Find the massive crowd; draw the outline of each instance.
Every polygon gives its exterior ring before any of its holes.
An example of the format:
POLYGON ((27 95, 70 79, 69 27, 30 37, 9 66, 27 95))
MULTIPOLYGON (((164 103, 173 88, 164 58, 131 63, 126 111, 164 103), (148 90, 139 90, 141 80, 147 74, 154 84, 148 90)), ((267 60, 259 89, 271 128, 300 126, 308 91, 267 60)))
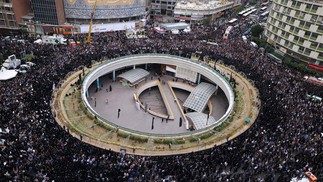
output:
POLYGON ((77 35, 70 37, 83 43, 71 49, 64 45, 42 45, 32 44, 35 38, 27 36, 13 37, 17 39, 24 39, 26 43, 19 43, 11 38, 1 37, 0 46, 0 52, 6 57, 12 54, 19 55, 21 51, 25 50, 27 54, 33 54, 36 58, 32 61, 37 64, 28 74, 20 75, 11 80, 0 82, 0 135, 5 141, 0 151, 0 179, 15 181, 154 181, 171 178, 177 181, 289 181, 293 177, 299 177, 306 171, 312 171, 319 179, 323 180, 322 155, 322 132, 323 110, 322 103, 312 102, 306 98, 306 93, 319 93, 323 88, 303 82, 303 74, 290 69, 284 65, 276 64, 260 53, 257 49, 243 42, 239 37, 223 41, 222 36, 226 27, 202 26, 195 26, 190 33, 177 35, 156 33, 149 24, 146 28, 146 39, 127 39, 124 31, 94 34, 92 45, 83 44, 85 36, 77 35), (94 147, 74 138, 57 124, 50 110, 50 101, 53 88, 53 83, 57 84, 69 72, 75 70, 81 65, 90 66, 92 60, 98 60, 103 57, 110 58, 131 54, 150 53, 164 53, 189 57, 197 51, 202 53, 201 57, 206 55, 215 60, 221 60, 228 65, 234 65, 237 70, 245 73, 258 87, 262 101, 261 111, 255 123, 244 133, 238 137, 222 145, 203 151, 180 155, 158 157, 126 155, 94 147), (219 46, 207 44, 205 40, 215 40, 219 46))

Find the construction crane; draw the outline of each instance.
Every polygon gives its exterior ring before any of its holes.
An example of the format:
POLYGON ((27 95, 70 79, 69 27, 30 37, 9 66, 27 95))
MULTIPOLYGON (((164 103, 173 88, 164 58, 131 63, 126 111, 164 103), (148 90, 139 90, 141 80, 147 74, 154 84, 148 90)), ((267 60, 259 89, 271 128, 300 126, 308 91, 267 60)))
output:
POLYGON ((91 43, 91 33, 92 31, 93 17, 96 10, 97 2, 97 0, 95 0, 95 2, 92 12, 91 10, 90 18, 90 22, 88 34, 87 38, 86 43, 89 44, 91 43))

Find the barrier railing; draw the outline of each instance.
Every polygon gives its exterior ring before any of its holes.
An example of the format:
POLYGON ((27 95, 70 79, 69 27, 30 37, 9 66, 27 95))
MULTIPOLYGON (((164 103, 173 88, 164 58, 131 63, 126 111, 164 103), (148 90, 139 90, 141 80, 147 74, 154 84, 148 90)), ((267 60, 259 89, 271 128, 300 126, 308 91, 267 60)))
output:
MULTIPOLYGON (((182 133, 170 134, 156 134, 138 131, 123 127, 116 124, 108 121, 107 119, 103 118, 97 114, 96 113, 92 108, 88 106, 84 100, 84 99, 82 99, 82 103, 86 110, 88 110, 91 115, 101 122, 108 124, 109 126, 127 133, 146 137, 173 138, 177 138, 188 137, 194 135, 198 135, 212 130, 219 125, 224 122, 227 121, 233 110, 235 104, 231 105, 233 106, 228 110, 227 115, 223 116, 219 121, 214 124, 199 130, 191 131, 182 133)), ((234 100, 234 93, 230 84, 226 78, 215 70, 206 64, 202 62, 197 62, 187 58, 166 54, 153 54, 149 53, 151 54, 139 54, 131 55, 120 57, 107 61, 100 63, 102 64, 97 64, 91 71, 87 73, 83 79, 83 81, 86 80, 91 73, 98 68, 106 64, 110 64, 114 62, 117 62, 124 59, 129 58, 141 56, 146 57, 156 56, 163 57, 167 57, 179 59, 190 62, 192 64, 198 65, 217 75, 226 83, 228 88, 229 88, 229 91, 233 97, 232 100, 234 100)), ((86 93, 83 86, 84 82, 82 82, 81 93, 81 97, 83 98, 83 95, 86 99, 85 93, 86 93)), ((61 81, 65 80, 73 73, 68 73, 66 77, 62 80, 61 81)), ((60 87, 62 83, 60 82, 60 87)))

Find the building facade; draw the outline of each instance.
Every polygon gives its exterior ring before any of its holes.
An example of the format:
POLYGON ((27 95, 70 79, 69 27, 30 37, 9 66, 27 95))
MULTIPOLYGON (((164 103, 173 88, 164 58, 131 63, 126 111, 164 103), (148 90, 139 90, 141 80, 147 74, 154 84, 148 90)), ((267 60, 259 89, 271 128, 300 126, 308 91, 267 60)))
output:
POLYGON ((116 0, 112 1, 100 0, 64 0, 65 17, 66 17, 68 23, 75 24, 89 24, 91 12, 94 10, 94 6, 96 2, 95 12, 93 18, 93 23, 96 24, 116 22, 125 22, 129 21, 138 20, 142 18, 146 15, 146 0, 116 0))
POLYGON ((64 7, 63 0, 31 0, 31 3, 34 14, 34 21, 37 23, 48 24, 57 25, 61 25, 65 23, 64 7))
POLYGON ((31 10, 30 4, 29 0, 0 0, 0 28, 3 29, 16 29, 18 28, 18 24, 22 22, 22 17, 28 14, 31 10))
POLYGON ((264 33, 267 38, 267 42, 279 49, 283 52, 302 61, 310 63, 314 63, 319 65, 323 65, 323 1, 319 0, 307 0, 309 1, 301 0, 273 0, 272 8, 271 8, 264 33))
POLYGON ((174 10, 177 0, 150 0, 151 2, 151 14, 153 17, 168 16, 172 17, 174 14, 174 10))
POLYGON ((234 7, 235 7, 241 4, 240 0, 231 1, 219 0, 199 0, 197 1, 181 1, 176 4, 174 11, 174 19, 177 20, 183 20, 191 22, 200 22, 206 19, 214 20, 215 19, 223 15, 225 11, 230 10, 234 7))
POLYGON ((166 17, 170 17, 176 21, 183 20, 187 22, 191 22, 192 23, 201 21, 208 18, 216 19, 218 17, 222 16, 225 11, 230 9, 241 4, 241 0, 228 1, 222 0, 151 0, 151 13, 152 17, 157 19, 161 19, 166 16, 166 17))

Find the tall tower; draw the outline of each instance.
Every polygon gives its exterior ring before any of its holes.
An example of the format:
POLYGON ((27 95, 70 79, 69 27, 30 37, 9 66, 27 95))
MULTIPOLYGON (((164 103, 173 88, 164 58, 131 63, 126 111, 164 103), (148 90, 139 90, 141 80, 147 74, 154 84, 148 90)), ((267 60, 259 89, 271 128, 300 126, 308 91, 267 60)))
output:
POLYGON ((31 0, 32 7, 34 14, 34 21, 36 22, 55 25, 60 25, 65 23, 64 7, 63 0, 31 0))

